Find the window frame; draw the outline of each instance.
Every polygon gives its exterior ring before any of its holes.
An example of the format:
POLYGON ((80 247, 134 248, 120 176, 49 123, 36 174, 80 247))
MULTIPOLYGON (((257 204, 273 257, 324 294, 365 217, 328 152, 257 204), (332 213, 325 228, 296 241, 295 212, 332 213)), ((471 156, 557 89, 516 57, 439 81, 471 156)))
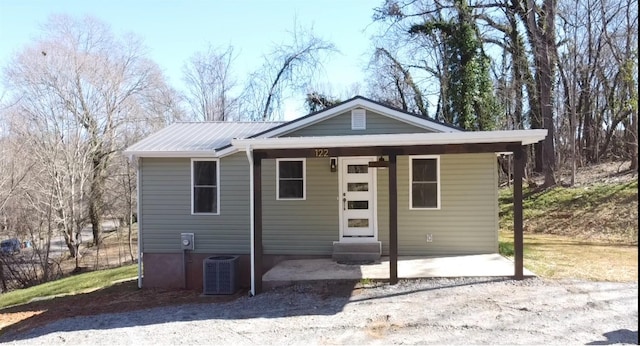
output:
POLYGON ((441 210, 441 178, 440 155, 413 155, 409 157, 409 178, 408 182, 409 198, 408 200, 409 204, 409 210, 441 210), (413 159, 436 159, 436 182, 437 186, 436 207, 413 207, 413 159))
POLYGON ((216 158, 191 158, 191 172, 190 176, 191 196, 191 215, 220 215, 221 206, 220 193, 220 160, 216 158), (217 201, 216 206, 216 212, 196 212, 195 209, 194 191, 196 186, 194 184, 194 170, 196 162, 201 162, 204 161, 211 161, 216 162, 216 197, 217 201))
POLYGON ((280 158, 276 160, 276 176, 275 174, 276 182, 276 188, 275 192, 276 200, 289 201, 297 201, 306 200, 306 180, 307 182, 306 173, 306 158, 280 158), (280 188, 279 190, 280 182, 280 171, 279 164, 284 161, 289 162, 302 162, 302 198, 295 197, 297 198, 281 197, 280 194, 280 188))

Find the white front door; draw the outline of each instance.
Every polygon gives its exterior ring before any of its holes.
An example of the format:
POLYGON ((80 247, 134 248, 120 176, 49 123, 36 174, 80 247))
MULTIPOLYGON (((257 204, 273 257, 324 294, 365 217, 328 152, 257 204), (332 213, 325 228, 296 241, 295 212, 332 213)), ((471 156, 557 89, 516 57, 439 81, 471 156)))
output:
POLYGON ((368 163, 376 159, 373 157, 355 157, 351 158, 341 158, 339 163, 341 178, 340 195, 341 225, 341 241, 366 241, 377 240, 376 204, 375 185, 375 168, 369 168, 368 163))

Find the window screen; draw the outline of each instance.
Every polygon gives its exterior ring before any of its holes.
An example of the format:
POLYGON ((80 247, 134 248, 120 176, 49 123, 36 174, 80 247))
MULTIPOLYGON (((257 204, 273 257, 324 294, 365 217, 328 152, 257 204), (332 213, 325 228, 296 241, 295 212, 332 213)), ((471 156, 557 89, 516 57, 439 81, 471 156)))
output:
POLYGON ((278 199, 304 199, 304 160, 280 160, 278 163, 278 199))
POLYGON ((438 208, 438 160, 435 158, 413 158, 412 163, 411 200, 411 208, 438 208))
POLYGON ((193 213, 218 213, 218 182, 217 161, 193 161, 193 165, 192 169, 193 175, 193 213))

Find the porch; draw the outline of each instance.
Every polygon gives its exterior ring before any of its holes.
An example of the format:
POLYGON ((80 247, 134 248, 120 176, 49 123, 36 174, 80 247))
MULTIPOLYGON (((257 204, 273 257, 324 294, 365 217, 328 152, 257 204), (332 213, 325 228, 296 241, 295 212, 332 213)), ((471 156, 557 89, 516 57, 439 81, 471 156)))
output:
MULTIPOLYGON (((514 262, 498 254, 483 254, 479 255, 447 256, 443 257, 425 257, 403 256, 398 257, 397 265, 398 279, 432 278, 439 277, 514 277, 514 262)), ((378 262, 371 264, 340 264, 329 258, 317 259, 287 260, 279 263, 264 274, 262 280, 267 287, 273 287, 297 281, 336 280, 358 280, 362 279, 383 280, 389 280, 390 262, 388 257, 384 257, 378 262)), ((524 277, 532 277, 537 275, 527 269, 523 269, 524 277)))
MULTIPOLYGON (((456 154, 513 153, 514 161, 513 179, 514 183, 513 201, 514 221, 514 260, 511 264, 511 269, 502 276, 512 276, 517 279, 524 278, 523 257, 523 235, 522 180, 526 158, 525 146, 539 142, 546 136, 546 130, 520 130, 518 131, 492 131, 435 133, 383 134, 306 137, 263 138, 233 139, 231 145, 246 152, 250 165, 250 213, 253 217, 251 221, 251 294, 258 294, 262 289, 262 283, 270 277, 262 273, 263 245, 263 161, 271 159, 318 158, 375 157, 380 159, 373 161, 366 160, 366 167, 387 168, 388 208, 388 260, 386 267, 382 267, 390 283, 395 284, 402 275, 398 275, 399 262, 398 223, 399 206, 398 193, 398 156, 426 156, 456 154)), ((353 225, 347 225, 356 228, 368 226, 367 218, 353 217, 353 225)), ((345 211, 349 200, 344 195, 337 198, 342 198, 342 207, 345 211)), ((431 243, 431 236, 427 234, 426 241, 431 243)), ((355 273, 362 273, 362 269, 357 269, 355 273)), ((492 180, 493 189, 497 187, 492 180)), ((440 209, 439 199, 436 205, 440 209)), ((471 276, 483 276, 476 273, 471 276)), ((461 267, 475 268, 467 265, 461 267)), ((349 235, 357 237, 361 234, 349 235)), ((441 188, 438 182, 437 189, 441 188)))

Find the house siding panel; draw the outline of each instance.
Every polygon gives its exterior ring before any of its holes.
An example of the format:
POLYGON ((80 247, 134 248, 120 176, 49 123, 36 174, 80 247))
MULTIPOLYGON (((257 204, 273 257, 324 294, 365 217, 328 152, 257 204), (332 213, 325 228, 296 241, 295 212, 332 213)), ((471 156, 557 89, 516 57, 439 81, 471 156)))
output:
MULTIPOLYGON (((409 156, 398 157, 398 237, 399 255, 445 255, 494 253, 498 251, 498 216, 497 171, 496 158, 494 154, 457 154, 455 155, 441 155, 441 210, 409 210, 409 156), (432 242, 426 242, 426 234, 432 234, 432 242)), ((388 170, 378 170, 378 213, 379 239, 383 244, 383 254, 389 254, 388 231, 388 170)))
MULTIPOLYGON (((242 153, 220 159, 221 179, 221 215, 190 215, 190 159, 176 159, 145 158, 141 160, 141 208, 143 227, 143 252, 154 253, 181 252, 178 235, 182 232, 195 232, 195 253, 222 253, 249 254, 249 167, 246 156, 242 153)), ((497 198, 497 169, 495 155, 490 154, 441 155, 441 210, 409 210, 409 156, 398 157, 398 203, 399 255, 443 255, 489 253, 497 252, 498 209, 497 198), (433 234, 433 242, 426 243, 427 233, 433 234)), ((269 255, 331 255, 333 242, 339 239, 338 172, 329 172, 329 158, 306 158, 306 200, 276 200, 276 177, 275 160, 264 160, 262 164, 263 236, 264 254, 269 255)), ((383 254, 388 254, 388 170, 377 169, 378 188, 377 199, 379 239, 383 244, 383 254)))
POLYGON ((282 136, 284 137, 292 137, 340 135, 386 134, 403 133, 434 132, 404 122, 387 117, 368 110, 366 112, 366 130, 351 130, 351 112, 345 112, 323 121, 292 132, 282 136))
POLYGON ((249 166, 245 153, 239 153, 220 159, 220 215, 191 215, 191 160, 187 158, 141 158, 141 210, 143 226, 143 252, 160 253, 181 252, 180 241, 180 232, 195 233, 195 253, 208 253, 249 254, 249 166))
POLYGON ((337 241, 339 236, 338 221, 338 172, 330 172, 329 165, 329 158, 306 158, 306 200, 276 200, 276 171, 275 160, 263 160, 262 165, 263 233, 264 254, 293 255, 331 255, 333 241, 337 241))

